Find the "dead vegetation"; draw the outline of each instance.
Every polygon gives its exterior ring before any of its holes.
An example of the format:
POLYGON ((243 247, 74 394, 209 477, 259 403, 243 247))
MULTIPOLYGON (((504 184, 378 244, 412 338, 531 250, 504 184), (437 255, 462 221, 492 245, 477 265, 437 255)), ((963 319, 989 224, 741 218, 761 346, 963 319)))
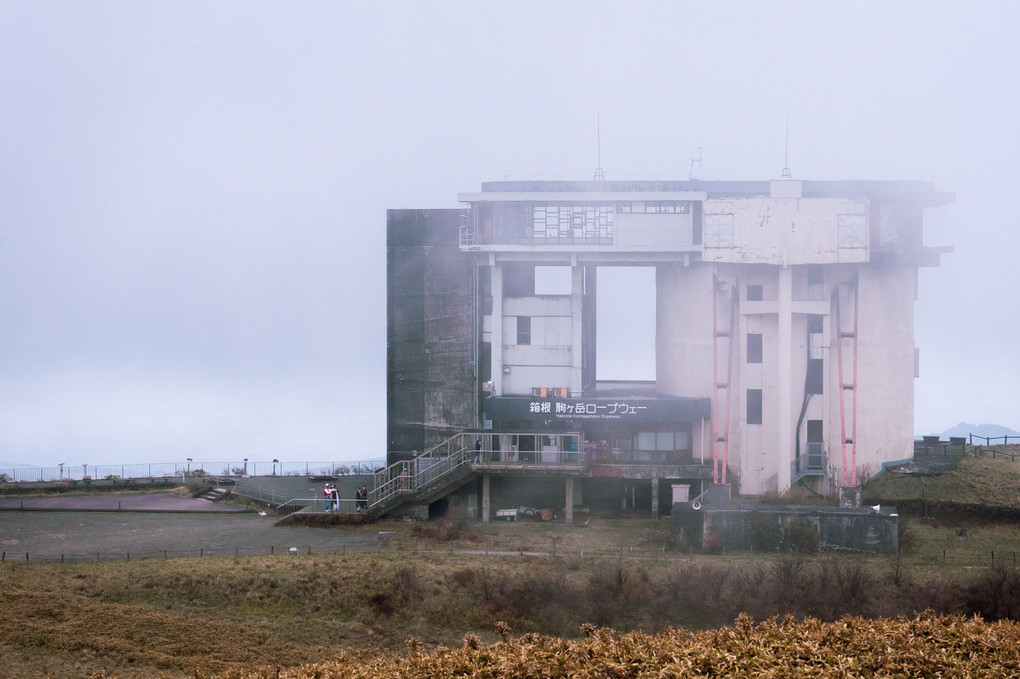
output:
POLYGON ((118 677, 195 676, 223 673, 233 677, 252 676, 256 667, 294 668, 303 664, 335 661, 348 664, 404 654, 406 640, 416 638, 419 651, 457 645, 469 634, 480 650, 502 639, 492 622, 500 619, 519 633, 544 635, 542 644, 577 644, 584 624, 667 634, 670 628, 705 630, 726 625, 744 612, 759 620, 785 614, 831 622, 847 615, 886 619, 930 610, 940 614, 980 614, 990 619, 1020 617, 1020 574, 1007 568, 937 574, 900 559, 821 555, 745 558, 667 555, 656 558, 607 558, 500 556, 429 551, 331 556, 277 556, 80 564, 0 564, 0 650, 6 659, 5 677, 88 676, 95 671, 118 677))

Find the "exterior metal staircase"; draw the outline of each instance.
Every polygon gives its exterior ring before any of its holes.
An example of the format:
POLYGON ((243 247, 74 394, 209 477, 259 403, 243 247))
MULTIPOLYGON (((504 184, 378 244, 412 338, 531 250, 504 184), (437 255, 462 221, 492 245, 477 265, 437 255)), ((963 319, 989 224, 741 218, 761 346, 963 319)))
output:
POLYGON ((810 476, 824 476, 826 471, 826 456, 823 443, 809 442, 806 445, 806 451, 791 462, 791 485, 796 483, 803 478, 810 476))
POLYGON ((413 459, 396 462, 375 474, 373 489, 368 494, 368 508, 371 513, 378 516, 391 512, 402 504, 426 502, 466 480, 472 473, 473 446, 476 434, 460 433, 433 447, 413 459))

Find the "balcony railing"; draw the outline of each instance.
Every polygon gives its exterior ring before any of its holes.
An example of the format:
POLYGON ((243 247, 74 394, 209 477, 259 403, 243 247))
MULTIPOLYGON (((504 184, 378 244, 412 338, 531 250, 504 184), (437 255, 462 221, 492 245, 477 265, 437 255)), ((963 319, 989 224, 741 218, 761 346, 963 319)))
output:
POLYGON ((792 461, 791 466, 791 479, 795 480, 805 476, 817 476, 824 475, 826 468, 826 455, 824 449, 824 444, 819 442, 810 442, 806 444, 805 452, 792 461))

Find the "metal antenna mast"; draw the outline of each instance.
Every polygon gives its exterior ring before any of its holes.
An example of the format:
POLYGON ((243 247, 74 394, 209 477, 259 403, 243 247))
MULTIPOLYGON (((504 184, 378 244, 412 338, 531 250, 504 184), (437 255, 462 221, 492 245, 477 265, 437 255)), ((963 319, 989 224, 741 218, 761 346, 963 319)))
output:
POLYGON ((789 116, 787 112, 786 119, 786 127, 784 161, 784 167, 782 171, 782 178, 792 178, 792 174, 789 166, 788 155, 789 129, 789 116))
POLYGON ((699 152, 697 157, 691 156, 691 164, 689 176, 689 181, 701 180, 701 174, 703 170, 702 165, 702 147, 699 147, 699 152), (695 167, 697 167, 697 172, 695 171, 695 167))
POLYGON ((601 150, 600 119, 600 115, 597 113, 597 167, 594 176, 594 181, 605 181, 605 178, 601 164, 601 150))

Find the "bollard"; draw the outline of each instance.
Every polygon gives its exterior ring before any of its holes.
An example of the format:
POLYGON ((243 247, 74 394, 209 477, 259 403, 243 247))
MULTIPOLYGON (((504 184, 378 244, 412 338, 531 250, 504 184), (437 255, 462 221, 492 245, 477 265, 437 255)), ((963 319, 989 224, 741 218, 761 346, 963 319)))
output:
POLYGON ((274 553, 274 546, 271 545, 270 550, 270 555, 273 555, 274 553))
POLYGON ((308 547, 308 555, 311 555, 312 553, 312 549, 310 545, 308 547))

